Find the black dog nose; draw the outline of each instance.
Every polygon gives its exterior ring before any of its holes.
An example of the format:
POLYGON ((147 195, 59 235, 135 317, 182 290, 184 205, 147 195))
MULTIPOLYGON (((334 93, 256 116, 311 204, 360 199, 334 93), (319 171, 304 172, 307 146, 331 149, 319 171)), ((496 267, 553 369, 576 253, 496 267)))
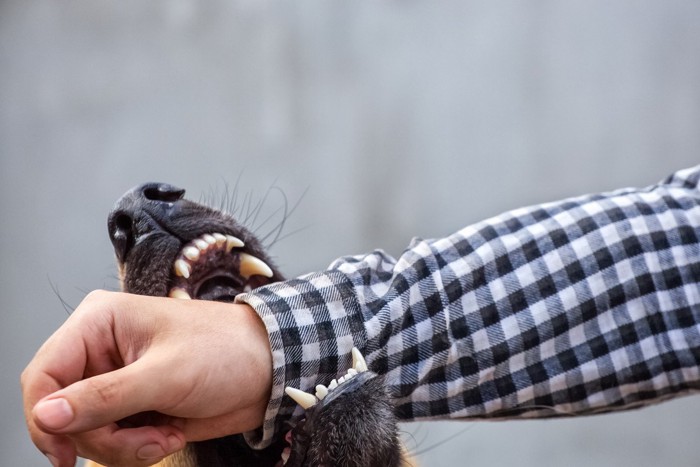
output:
POLYGON ((164 183, 147 183, 136 187, 124 194, 117 202, 108 217, 108 229, 110 238, 119 261, 122 263, 141 235, 148 233, 154 229, 154 223, 149 221, 162 219, 173 205, 183 198, 186 190, 164 183))

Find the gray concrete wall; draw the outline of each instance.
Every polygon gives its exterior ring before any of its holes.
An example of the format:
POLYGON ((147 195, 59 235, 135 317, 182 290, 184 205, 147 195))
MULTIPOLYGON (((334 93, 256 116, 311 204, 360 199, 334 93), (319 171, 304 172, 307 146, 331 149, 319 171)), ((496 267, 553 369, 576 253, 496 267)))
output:
MULTIPOLYGON (((188 188, 190 195, 218 198, 238 180, 239 193, 262 198, 270 186, 279 186, 293 204, 308 189, 285 229, 290 235, 272 246, 279 264, 290 275, 321 269, 337 256, 382 248, 398 254, 412 236, 437 237, 506 209, 587 192, 652 183, 676 169, 700 163, 700 1, 367 2, 303 1, 95 1, 4 0, 0 4, 0 356, 1 360, 0 465, 44 465, 27 437, 22 419, 18 375, 35 350, 67 316, 51 285, 73 306, 91 289, 117 287, 104 218, 115 199, 129 187, 147 180, 167 181, 188 188)), ((408 448, 422 453, 423 465, 616 466, 699 466, 700 400, 696 395, 638 412, 557 421, 433 423, 406 426, 408 448)), ((266 204, 269 213, 283 205, 283 197, 274 189, 266 204)), ((274 221, 257 228, 262 234, 274 227, 274 221)))

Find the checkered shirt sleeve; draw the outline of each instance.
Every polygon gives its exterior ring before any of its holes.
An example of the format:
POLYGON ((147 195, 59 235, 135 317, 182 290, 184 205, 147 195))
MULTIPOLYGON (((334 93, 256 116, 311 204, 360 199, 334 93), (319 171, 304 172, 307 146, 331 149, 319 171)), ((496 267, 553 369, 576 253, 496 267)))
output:
POLYGON ((700 226, 700 166, 678 172, 657 185, 643 189, 625 189, 514 210, 463 229, 447 238, 428 241, 416 239, 397 260, 378 250, 368 255, 340 258, 326 271, 267 286, 237 298, 256 309, 268 329, 273 358, 273 388, 263 430, 246 435, 252 446, 265 446, 286 421, 302 413, 283 392, 286 385, 312 392, 316 384, 327 384, 350 366, 350 350, 355 345, 364 353, 370 369, 384 376, 401 419, 464 418, 515 418, 589 414, 637 407, 700 389, 700 245, 697 238, 700 226))

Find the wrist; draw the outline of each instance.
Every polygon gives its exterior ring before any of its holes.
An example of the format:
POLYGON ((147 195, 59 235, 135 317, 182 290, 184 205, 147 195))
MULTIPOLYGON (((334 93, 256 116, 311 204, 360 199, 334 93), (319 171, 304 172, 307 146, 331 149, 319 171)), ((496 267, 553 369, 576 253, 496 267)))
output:
POLYGON ((255 370, 254 377, 256 381, 251 384, 255 387, 257 403, 253 413, 254 426, 250 426, 251 430, 262 426, 265 418, 266 411, 270 398, 272 387, 273 369, 272 354, 269 340, 267 330, 262 320, 251 306, 246 304, 236 304, 237 312, 246 315, 247 333, 247 339, 250 345, 250 354, 255 362, 255 370))

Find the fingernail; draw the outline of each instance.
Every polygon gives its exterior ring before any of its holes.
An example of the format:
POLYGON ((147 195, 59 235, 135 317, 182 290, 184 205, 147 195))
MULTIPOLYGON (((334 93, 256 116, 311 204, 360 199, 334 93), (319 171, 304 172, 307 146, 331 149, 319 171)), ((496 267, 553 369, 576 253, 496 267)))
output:
POLYGON ((148 444, 140 448, 137 452, 137 457, 142 460, 147 460, 151 459, 158 458, 165 456, 166 454, 162 447, 156 443, 148 444))
POLYGON ((56 458, 50 454, 46 454, 46 456, 49 460, 51 463, 53 467, 57 467, 59 466, 59 462, 57 458, 56 458))
POLYGON ((50 429, 60 429, 68 425, 74 418, 74 414, 72 408, 68 402, 62 398, 58 398, 40 402, 34 407, 34 413, 42 425, 50 429))

